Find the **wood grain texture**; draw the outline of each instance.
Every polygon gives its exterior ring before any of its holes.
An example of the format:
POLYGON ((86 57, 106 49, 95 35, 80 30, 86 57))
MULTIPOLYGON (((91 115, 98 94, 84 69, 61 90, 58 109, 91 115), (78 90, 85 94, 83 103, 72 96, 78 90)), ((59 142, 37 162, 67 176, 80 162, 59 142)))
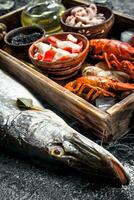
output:
MULTIPOLYGON (((129 131, 131 127, 134 123, 133 121, 134 105, 134 93, 130 95, 118 103, 113 106, 105 112, 103 112, 83 99, 70 92, 63 87, 42 74, 38 71, 27 64, 26 64, 13 56, 11 56, 9 50, 7 54, 6 50, 0 50, 0 63, 3 68, 10 73, 17 77, 25 84, 31 88, 35 91, 44 99, 50 104, 55 107, 59 110, 66 115, 74 118, 81 122, 87 129, 95 134, 99 137, 105 140, 109 140, 118 138, 125 134, 129 131)), ((19 23, 19 18, 22 8, 0 18, 0 22, 5 22, 5 24, 16 19, 16 23, 10 24, 9 28, 12 29, 19 23)), ((132 27, 133 20, 125 18, 120 15, 116 14, 117 16, 112 32, 116 32, 116 28, 118 25, 118 32, 122 31, 121 30, 122 24, 126 27, 132 27)), ((78 1, 74 0, 75 1, 69 1, 68 7, 74 4, 77 5, 78 1)), ((17 53, 15 56, 18 57, 17 53)), ((81 0, 79 0, 80 4, 81 0)), ((86 1, 82 1, 83 3, 86 1)))
POLYGON ((115 132, 113 137, 116 138, 118 138, 127 133, 130 129, 130 128, 134 123, 133 117, 134 113, 134 93, 131 94, 121 101, 117 103, 109 109, 107 111, 110 115, 112 125, 111 128, 112 129, 114 130, 111 132, 115 132))
POLYGON ((0 60, 1 66, 3 66, 5 70, 12 74, 16 76, 24 83, 30 87, 34 90, 43 98, 50 104, 55 107, 63 113, 67 115, 67 116, 71 116, 83 123, 83 125, 93 131, 100 136, 104 134, 109 135, 109 125, 108 127, 109 121, 109 116, 108 114, 101 111, 83 99, 77 96, 58 84, 47 77, 38 72, 22 62, 2 50, 0 50, 0 60))

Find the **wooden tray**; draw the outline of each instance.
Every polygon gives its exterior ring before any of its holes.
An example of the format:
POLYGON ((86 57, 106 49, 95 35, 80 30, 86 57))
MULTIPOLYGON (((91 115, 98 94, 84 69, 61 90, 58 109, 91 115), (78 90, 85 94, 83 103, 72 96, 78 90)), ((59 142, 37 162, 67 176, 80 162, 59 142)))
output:
MULTIPOLYGON (((100 110, 83 99, 70 92, 63 87, 42 74, 35 69, 31 67, 27 64, 11 55, 4 50, 0 49, 0 62, 1 66, 4 66, 5 70, 17 77, 24 83, 30 87, 38 93, 44 99, 50 104, 55 107, 63 113, 68 116, 73 117, 81 122, 84 126, 95 134, 99 137, 105 140, 110 140, 118 138, 125 134, 130 130, 133 123, 134 99, 134 92, 118 103, 117 103, 105 112, 100 110)), ((115 23, 111 33, 114 37, 118 38, 121 31, 125 30, 125 29, 133 27, 134 21, 132 18, 125 17, 121 14, 116 12, 115 15, 115 23)), ((16 27, 20 26, 20 15, 23 8, 17 10, 0 17, 0 22, 5 23, 8 27, 8 31, 16 27)), ((69 6, 76 5, 80 3, 86 3, 86 1, 78 1, 73 1, 64 1, 65 5, 69 6)))

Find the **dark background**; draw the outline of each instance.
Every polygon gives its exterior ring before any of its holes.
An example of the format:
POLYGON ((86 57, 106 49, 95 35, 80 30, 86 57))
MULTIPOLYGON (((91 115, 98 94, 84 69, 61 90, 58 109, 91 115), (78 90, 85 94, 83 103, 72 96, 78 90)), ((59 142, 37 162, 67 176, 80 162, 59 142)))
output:
MULTIPOLYGON (((132 0, 107 0, 107 3, 106 4, 111 7, 111 6, 115 9, 113 10, 117 10, 124 13, 125 14, 129 15, 133 15, 134 11, 134 1, 132 0)), ((15 6, 10 10, 13 10, 22 6, 23 6, 29 2, 31 0, 12 0, 15 2, 15 6)), ((0 15, 1 15, 7 12, 8 11, 0 11, 0 15)), ((99 0, 95 0, 97 1, 99 0)), ((89 1, 90 3, 90 0, 89 1)))
MULTIPOLYGON (((134 142, 133 129, 129 134, 120 140, 117 141, 106 146, 106 148, 118 158, 123 164, 130 175, 131 179, 130 185, 120 188, 113 186, 113 184, 107 184, 103 179, 99 182, 95 182, 95 180, 80 175, 79 172, 75 172, 70 169, 70 171, 64 171, 64 169, 59 169, 60 173, 53 172, 48 169, 40 169, 34 165, 25 160, 15 157, 6 153, 0 152, 0 200, 119 200, 134 200, 134 142)), ((133 0, 125 1, 122 0, 112 1, 114 9, 119 10, 123 10, 123 13, 133 15, 134 8, 134 4, 133 0)), ((76 129, 81 133, 87 135, 86 131, 76 121, 67 119, 67 118, 56 111, 59 115, 63 117, 70 125, 76 129)), ((27 0, 16 0, 16 4, 14 9, 26 4, 27 0)), ((47 107, 53 110, 55 110, 46 104, 43 104, 47 107)), ((101 140, 96 142, 100 144, 101 140)), ((1 16, 4 13, 0 12, 1 16)))

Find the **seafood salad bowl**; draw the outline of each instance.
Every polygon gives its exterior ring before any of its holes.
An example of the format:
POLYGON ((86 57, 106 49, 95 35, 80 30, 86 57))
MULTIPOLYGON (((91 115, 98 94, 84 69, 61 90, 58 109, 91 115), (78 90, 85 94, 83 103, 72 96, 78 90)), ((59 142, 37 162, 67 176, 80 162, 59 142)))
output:
POLYGON ((103 38, 107 35, 111 28, 114 22, 114 16, 112 10, 104 6, 92 4, 91 4, 87 6, 77 6, 66 10, 62 15, 60 20, 63 31, 69 31, 79 33, 84 35, 90 39, 93 38, 103 38))
POLYGON ((89 42, 87 38, 81 34, 68 32, 62 32, 64 33, 60 33, 54 34, 50 36, 45 37, 38 40, 31 45, 29 49, 29 57, 34 65, 38 67, 42 70, 52 78, 56 80, 62 80, 72 76, 76 74, 85 60, 88 52, 89 46, 89 42))

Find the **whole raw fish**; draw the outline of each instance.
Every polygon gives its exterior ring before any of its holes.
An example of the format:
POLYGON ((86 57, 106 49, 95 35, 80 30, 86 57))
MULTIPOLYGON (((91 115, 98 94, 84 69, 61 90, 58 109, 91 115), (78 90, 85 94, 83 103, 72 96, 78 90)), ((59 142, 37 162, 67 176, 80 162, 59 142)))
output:
POLYGON ((44 164, 49 163, 53 168, 57 162, 57 167, 61 167, 61 164, 67 165, 82 171, 84 173, 90 174, 92 175, 105 177, 112 180, 117 180, 120 184, 124 185, 129 183, 129 177, 123 166, 121 164, 114 156, 102 147, 93 142, 82 135, 66 124, 66 122, 55 114, 55 113, 47 109, 44 109, 42 106, 29 91, 16 81, 0 69, 0 146, 9 150, 15 152, 19 153, 30 159, 36 160, 44 164), (35 109, 31 110, 21 109, 17 106, 16 101, 17 98, 31 98, 36 106, 40 107, 40 111, 35 109))

